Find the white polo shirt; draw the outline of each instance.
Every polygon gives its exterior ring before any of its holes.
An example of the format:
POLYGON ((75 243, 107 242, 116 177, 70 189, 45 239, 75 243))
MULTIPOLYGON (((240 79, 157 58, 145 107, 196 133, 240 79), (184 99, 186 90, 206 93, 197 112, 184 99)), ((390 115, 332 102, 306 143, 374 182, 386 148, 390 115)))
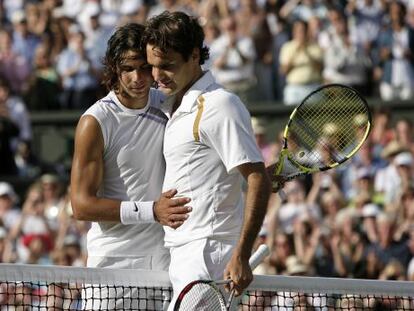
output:
POLYGON ((244 203, 242 199, 241 183, 243 178, 236 166, 246 163, 264 162, 255 141, 251 124, 251 117, 247 109, 237 96, 225 90, 216 83, 211 73, 207 71, 187 92, 184 96, 181 104, 167 123, 164 141, 164 154, 166 162, 166 172, 163 191, 176 187, 179 196, 190 197, 193 210, 183 225, 176 229, 165 227, 165 243, 167 247, 178 246, 194 240, 208 237, 213 238, 231 240, 238 239, 242 223, 244 203), (193 132, 194 123, 198 112, 197 99, 201 94, 204 99, 204 107, 198 129, 200 140, 196 141, 193 132))

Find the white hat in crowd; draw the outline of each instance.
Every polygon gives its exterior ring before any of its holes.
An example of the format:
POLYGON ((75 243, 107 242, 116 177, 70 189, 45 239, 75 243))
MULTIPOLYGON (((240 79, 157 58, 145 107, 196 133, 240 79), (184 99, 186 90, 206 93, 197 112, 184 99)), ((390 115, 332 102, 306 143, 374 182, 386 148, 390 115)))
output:
POLYGON ((413 157, 411 153, 409 152, 402 152, 395 156, 394 161, 395 165, 402 166, 411 166, 413 163, 413 157))
POLYGON ((373 176, 372 172, 369 168, 365 167, 360 167, 362 168, 358 168, 356 174, 357 179, 372 178, 373 176))
POLYGON ((286 260, 286 268, 287 274, 292 275, 303 274, 307 273, 308 270, 306 265, 302 263, 300 259, 296 256, 294 255, 290 255, 286 260))
POLYGON ((365 204, 362 209, 362 216, 365 217, 375 217, 380 213, 380 209, 378 205, 377 204, 369 203, 370 204, 365 204))
POLYGON ((10 197, 14 202, 17 201, 18 198, 13 188, 10 183, 4 182, 0 182, 0 196, 4 196, 6 195, 10 197))
POLYGON ((267 133, 266 132, 266 130, 264 126, 262 121, 259 119, 255 117, 252 117, 251 120, 253 131, 255 135, 259 135, 267 133))

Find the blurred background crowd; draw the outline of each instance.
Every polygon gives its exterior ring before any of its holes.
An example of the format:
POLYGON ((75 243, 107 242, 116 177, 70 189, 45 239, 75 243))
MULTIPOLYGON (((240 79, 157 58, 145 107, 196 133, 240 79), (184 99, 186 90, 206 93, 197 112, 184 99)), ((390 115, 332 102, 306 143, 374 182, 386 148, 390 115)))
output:
MULTIPOLYGON (((219 82, 239 95, 248 106, 261 101, 295 105, 317 86, 328 83, 340 83, 352 86, 368 98, 375 97, 385 101, 412 99, 414 86, 414 1, 360 0, 227 0, 1 0, 0 8, 0 262, 83 266, 85 262, 85 236, 90 223, 74 221, 68 197, 70 187, 67 176, 60 171, 59 166, 42 163, 32 151, 31 113, 38 111, 84 110, 106 93, 100 84, 102 66, 100 61, 106 49, 106 42, 116 27, 129 21, 143 23, 150 17, 166 10, 181 10, 197 16, 204 28, 211 57, 205 67, 211 70, 219 82), (17 176, 36 180, 22 193, 18 194, 12 182, 3 181, 2 176, 17 176)), ((374 110, 373 128, 370 137, 355 157, 340 168, 287 183, 283 201, 276 193, 270 200, 268 213, 258 241, 268 243, 272 251, 268 260, 258 268, 257 273, 381 279, 414 280, 414 147, 413 122, 409 117, 394 119, 391 111, 377 106, 374 110)), ((280 149, 280 135, 269 141, 264 120, 252 118, 257 142, 268 165, 274 161, 280 149)))

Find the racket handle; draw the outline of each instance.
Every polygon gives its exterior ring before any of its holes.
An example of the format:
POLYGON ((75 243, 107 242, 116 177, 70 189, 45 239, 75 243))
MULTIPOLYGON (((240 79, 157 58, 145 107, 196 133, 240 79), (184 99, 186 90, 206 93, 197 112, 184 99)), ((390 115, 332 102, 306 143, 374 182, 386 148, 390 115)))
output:
POLYGON ((254 270, 262 261, 270 252, 268 246, 265 244, 261 244, 258 248, 249 259, 249 265, 250 265, 252 270, 254 270))
POLYGON ((287 196, 284 190, 282 189, 281 188, 278 192, 279 196, 282 201, 286 201, 287 197, 287 196))
MULTIPOLYGON (((265 244, 261 244, 258 248, 251 256, 249 260, 249 264, 252 270, 253 270, 262 262, 263 258, 267 256, 270 252, 268 246, 265 244)), ((228 301, 226 305, 226 310, 232 310, 231 308, 235 293, 235 290, 233 289, 230 294, 228 301)))

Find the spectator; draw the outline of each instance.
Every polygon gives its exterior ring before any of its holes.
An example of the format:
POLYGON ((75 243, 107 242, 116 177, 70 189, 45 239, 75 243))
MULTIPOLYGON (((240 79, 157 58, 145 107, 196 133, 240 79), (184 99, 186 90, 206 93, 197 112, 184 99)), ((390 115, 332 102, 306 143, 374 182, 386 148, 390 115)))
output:
POLYGON ((269 269, 268 273, 273 274, 285 274, 287 270, 287 260, 289 256, 294 255, 294 249, 293 242, 287 234, 280 231, 275 231, 277 232, 272 231, 274 234, 274 238, 273 243, 271 246, 271 251, 269 259, 269 269))
POLYGON ((268 143, 266 136, 266 129, 263 123, 263 121, 255 117, 252 117, 252 126, 256 141, 257 144, 262 153, 266 166, 272 164, 276 161, 276 157, 279 151, 280 146, 275 143, 268 143))
POLYGON ((384 213, 380 213, 376 218, 376 228, 378 235, 378 242, 371 243, 368 247, 372 247, 376 255, 384 266, 391 262, 393 259, 397 259, 403 266, 407 266, 410 258, 410 253, 408 247, 405 242, 400 240, 398 241, 394 240, 395 225, 395 221, 394 217, 390 214, 384 213))
POLYGON ((57 176, 53 174, 43 174, 39 180, 40 184, 43 198, 43 213, 48 223, 48 227, 53 233, 57 232, 59 224, 58 222, 58 218, 60 210, 63 206, 62 201, 63 200, 62 195, 63 188, 61 182, 57 176))
POLYGON ((82 266, 86 266, 86 252, 82 252, 82 247, 79 240, 79 237, 78 237, 74 235, 67 235, 64 240, 63 245, 63 250, 67 255, 69 259, 71 267, 72 266, 76 266, 80 267, 82 266))
MULTIPOLYGON (((285 75, 282 73, 280 63, 280 52, 283 45, 290 40, 290 36, 287 23, 284 20, 278 19, 273 27, 272 33, 273 35, 273 45, 272 49, 273 51, 273 82, 274 98, 278 100, 283 100, 283 91, 285 87, 285 75)), ((274 15, 268 14, 268 19, 274 15)))
POLYGON ((373 145, 373 153, 375 157, 379 157, 384 147, 393 140, 394 136, 393 130, 391 126, 391 112, 389 108, 384 107, 379 107, 374 110, 373 121, 373 126, 370 135, 373 145))
POLYGON ((376 224, 377 218, 381 211, 378 205, 372 203, 368 201, 363 204, 361 208, 357 211, 361 218, 361 230, 364 235, 366 240, 370 243, 377 243, 379 239, 378 236, 378 232, 376 224))
POLYGON ((11 142, 13 153, 16 149, 19 141, 31 142, 32 138, 32 133, 31 124, 29 116, 29 113, 26 108, 25 104, 20 97, 15 95, 11 94, 10 86, 7 80, 0 76, 0 106, 3 110, 2 112, 3 116, 7 116, 19 129, 19 133, 18 137, 11 142))
POLYGON ((379 204, 383 204, 383 199, 380 193, 374 190, 374 179, 377 172, 388 164, 384 160, 376 157, 373 151, 373 145, 369 138, 361 147, 357 154, 351 159, 349 164, 345 166, 341 172, 341 188, 347 200, 351 200, 360 192, 366 191, 371 194, 373 201, 379 204))
POLYGON ((316 251, 319 245, 321 234, 321 226, 316 220, 311 218, 307 216, 299 216, 294 220, 293 229, 293 236, 294 240, 295 254, 301 258, 301 260, 305 265, 312 266, 315 256, 316 251))
MULTIPOLYGON (((182 11, 188 14, 193 15, 193 12, 192 12, 186 7, 179 2, 181 1, 175 0, 159 0, 155 5, 151 7, 148 13, 147 18, 150 18, 156 15, 158 15, 167 10, 168 11, 172 12, 177 11, 182 11)), ((127 0, 128 2, 131 0, 127 0)))
POLYGON ((237 94, 244 103, 248 104, 251 100, 253 87, 256 83, 256 78, 254 72, 254 63, 256 56, 253 42, 251 38, 243 35, 239 34, 236 21, 233 15, 223 19, 220 24, 222 33, 211 45, 210 51, 212 62, 212 72, 218 82, 231 91, 237 94))
POLYGON ((320 212, 319 207, 312 202, 308 203, 306 200, 306 192, 302 181, 295 179, 285 185, 284 190, 286 197, 286 202, 283 203, 277 211, 277 222, 276 226, 288 234, 292 234, 294 229, 294 225, 297 220, 303 220, 305 219, 312 222, 318 222, 320 219, 320 212))
POLYGON ((321 84, 322 80, 321 72, 322 68, 322 51, 318 45, 314 43, 310 43, 307 36, 307 23, 303 21, 296 21, 293 25, 293 37, 291 41, 285 43, 282 47, 280 53, 280 58, 281 72, 286 76, 286 85, 284 89, 284 104, 289 105, 294 105, 299 103, 312 91, 321 84))
POLYGON ((414 223, 414 185, 411 185, 408 189, 403 192, 402 193, 394 209, 392 210, 397 216, 396 230, 394 235, 394 239, 399 240, 405 239, 410 237, 411 232, 413 228, 412 227, 414 223))
POLYGON ((27 195, 22 207, 22 212, 18 220, 15 222, 10 230, 10 239, 16 243, 16 254, 18 262, 22 263, 39 259, 43 255, 47 245, 47 250, 51 250, 53 241, 50 229, 44 214, 44 201, 42 192, 39 184, 36 183, 31 185, 27 191, 27 195))
POLYGON ((35 50, 34 60, 33 64, 34 68, 29 78, 28 89, 24 94, 24 98, 28 108, 30 111, 45 110, 60 110, 59 96, 61 89, 60 77, 59 76, 52 64, 52 56, 47 43, 40 43, 35 50))
POLYGON ((406 272, 404 267, 401 263, 401 262, 396 259, 392 259, 384 268, 379 277, 380 280, 397 280, 402 281, 406 280, 406 272))
POLYGON ((327 19, 326 23, 319 34, 318 33, 317 41, 320 47, 324 50, 330 47, 333 38, 338 37, 337 31, 340 28, 341 20, 346 19, 346 17, 341 9, 335 6, 331 6, 328 10, 327 15, 328 19, 327 19))
POLYGON ((115 28, 102 25, 100 22, 100 12, 98 8, 89 12, 88 18, 85 31, 85 49, 89 51, 90 58, 92 62, 92 65, 95 69, 99 77, 101 76, 102 72, 102 60, 105 54, 105 49, 101 47, 102 42, 107 42, 112 34, 115 28))
POLYGON ((49 255, 53 248, 53 243, 50 236, 46 234, 28 234, 23 237, 22 242, 27 251, 27 254, 23 260, 18 263, 32 264, 49 265, 52 263, 51 258, 49 255))
POLYGON ((312 185, 310 190, 308 194, 308 201, 312 204, 319 204, 321 208, 321 211, 323 219, 321 225, 329 229, 334 229, 336 216, 340 209, 344 208, 345 201, 343 195, 334 179, 332 175, 327 172, 325 173, 317 173, 313 174, 312 179, 312 185))
POLYGON ((345 208, 338 213, 336 220, 336 227, 331 235, 330 244, 334 261, 335 273, 340 277, 354 277, 358 274, 365 251, 365 245, 363 236, 359 230, 357 229, 359 224, 359 216, 355 210, 351 208, 345 208))
POLYGON ((406 117, 404 117, 396 121, 395 127, 395 139, 405 148, 413 153, 414 153, 414 136, 413 125, 412 120, 406 117))
POLYGON ((64 16, 59 18, 52 18, 49 23, 47 31, 43 37, 43 42, 50 54, 50 62, 55 66, 59 55, 66 47, 68 42, 67 37, 65 25, 73 23, 70 18, 64 16))
POLYGON ((407 100, 413 98, 414 74, 414 67, 413 62, 414 58, 414 49, 413 30, 405 22, 406 8, 402 2, 396 1, 391 1, 389 10, 390 23, 384 32, 383 30, 378 38, 379 50, 379 63, 375 73, 381 80, 379 89, 382 100, 387 101, 395 99, 407 100))
POLYGON ((0 263, 9 263, 14 261, 14 258, 11 257, 12 253, 12 244, 9 238, 8 237, 7 229, 1 226, 0 227, 0 263))
POLYGON ((50 13, 48 10, 46 1, 39 3, 28 2, 25 6, 25 14, 27 26, 31 33, 41 38, 47 30, 48 24, 50 21, 49 17, 50 13))
POLYGON ((18 95, 22 93, 27 87, 26 83, 30 72, 31 64, 26 61, 25 57, 13 51, 12 44, 12 36, 10 32, 4 28, 0 30, 0 73, 9 83, 11 92, 18 95))
POLYGON ((326 6, 321 1, 313 0, 287 0, 286 2, 280 10, 280 16, 285 19, 290 18, 292 22, 299 19, 308 22, 311 17, 316 16, 324 20, 327 15, 327 10, 326 6))
POLYGON ((36 35, 32 33, 28 26, 25 12, 20 10, 16 11, 12 14, 13 36, 13 41, 12 45, 13 47, 13 51, 20 55, 24 57, 27 63, 31 65, 33 62, 34 52, 36 48, 40 42, 40 38, 36 35))
POLYGON ((0 219, 1 227, 5 227, 5 230, 9 231, 13 225, 17 222, 20 217, 20 210, 17 205, 18 203, 18 197, 12 185, 7 182, 0 182, 0 219))
POLYGON ((407 279, 410 281, 414 281, 414 227, 412 222, 408 232, 408 236, 407 243, 411 256, 411 258, 407 266, 407 279))
POLYGON ((31 144, 25 141, 20 141, 17 146, 14 159, 17 167, 17 172, 18 176, 25 178, 35 178, 39 176, 44 168, 44 166, 33 152, 32 147, 31 149, 31 144))
POLYGON ((99 86, 97 80, 96 71, 84 44, 85 37, 76 24, 72 24, 69 33, 69 40, 68 47, 59 54, 57 62, 57 70, 62 80, 63 91, 61 101, 62 108, 67 109, 78 109, 85 110, 89 105, 97 100, 99 86))
POLYGON ((11 119, 8 115, 8 109, 4 105, 0 105, 0 163, 2 163, 0 167, 0 176, 9 175, 13 175, 17 173, 17 169, 16 165, 14 161, 14 153, 12 149, 11 144, 13 139, 18 136, 19 132, 19 128, 11 119))
POLYGON ((352 40, 358 47, 363 48, 367 55, 370 55, 374 47, 382 26, 386 12, 386 5, 384 0, 351 0, 347 2, 346 13, 350 22, 350 29, 352 40))
POLYGON ((387 160, 388 164, 384 167, 378 170, 375 176, 374 188, 377 193, 382 193, 384 197, 384 204, 388 204, 396 199, 399 188, 399 182, 400 178, 398 174, 396 163, 394 161, 395 157, 399 154, 407 150, 400 144, 397 141, 393 140, 384 148, 381 154, 382 158, 387 160))
POLYGON ((257 83, 255 87, 253 100, 262 101, 269 101, 273 99, 272 71, 273 55, 272 51, 273 45, 273 38, 266 16, 266 12, 258 5, 256 0, 242 0, 239 8, 235 15, 237 21, 239 32, 240 34, 251 38, 254 44, 256 55, 254 65, 255 75, 257 79, 257 83))
POLYGON ((334 23, 335 30, 330 39, 330 45, 325 49, 323 77, 326 83, 336 83, 348 85, 353 87, 363 95, 369 95, 366 90, 369 90, 368 83, 369 79, 368 75, 370 71, 371 63, 370 57, 362 47, 353 42, 349 31, 346 18, 342 15, 339 15, 338 20, 334 23))
POLYGON ((304 264, 303 261, 296 256, 292 255, 287 258, 286 263, 287 268, 286 270, 286 274, 292 276, 303 276, 308 275, 310 274, 309 267, 304 264))

